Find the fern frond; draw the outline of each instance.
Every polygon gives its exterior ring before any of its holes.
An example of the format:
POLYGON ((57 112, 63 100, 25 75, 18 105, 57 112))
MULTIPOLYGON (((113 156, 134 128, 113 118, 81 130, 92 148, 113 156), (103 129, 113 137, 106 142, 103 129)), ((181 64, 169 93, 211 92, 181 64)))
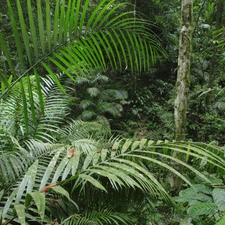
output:
MULTIPOLYGON (((3 218, 9 218, 12 214, 12 206, 15 204, 23 204, 26 197, 26 193, 41 191, 52 184, 67 187, 73 193, 77 194, 81 198, 87 194, 98 190, 101 195, 106 195, 109 190, 113 193, 123 190, 131 190, 135 191, 140 190, 144 193, 148 193, 155 198, 158 198, 173 202, 161 183, 157 179, 151 171, 152 165, 154 164, 171 172, 179 176, 190 185, 193 184, 182 174, 173 168, 173 162, 185 167, 209 183, 211 181, 208 178, 195 168, 178 159, 164 153, 167 147, 167 152, 176 151, 184 155, 190 154, 196 157, 203 158, 205 153, 208 158, 208 162, 219 167, 225 162, 217 156, 217 154, 211 152, 206 148, 205 152, 201 144, 187 143, 154 142, 144 139, 140 141, 126 140, 118 138, 111 138, 108 142, 102 139, 98 141, 90 138, 82 139, 73 138, 73 133, 77 133, 74 129, 85 122, 75 121, 70 128, 64 129, 64 134, 71 134, 65 140, 65 144, 58 144, 52 145, 53 148, 47 145, 40 151, 40 156, 36 155, 36 159, 23 174, 14 186, 7 191, 8 197, 4 195, 1 203, 5 205, 3 208, 3 218), (186 151, 187 148, 192 151, 186 151)), ((201 205, 190 207, 188 213, 193 216, 215 213, 218 209, 218 205, 208 202, 201 205)), ((36 142, 27 142, 28 145, 32 147, 38 146, 36 142)), ((199 197, 206 199, 204 193, 199 197)), ((110 220, 120 219, 111 217, 110 220)), ((107 221, 107 216, 105 221, 99 221, 103 223, 107 221)))

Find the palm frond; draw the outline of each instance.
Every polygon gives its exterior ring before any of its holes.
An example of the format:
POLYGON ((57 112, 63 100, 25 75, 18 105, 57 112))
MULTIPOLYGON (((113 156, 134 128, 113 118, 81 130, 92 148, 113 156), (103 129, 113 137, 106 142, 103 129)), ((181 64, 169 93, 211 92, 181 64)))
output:
POLYGON ((54 83, 51 78, 44 78, 41 86, 42 92, 42 102, 40 102, 39 94, 36 85, 35 76, 28 76, 23 79, 21 83, 14 86, 12 93, 10 97, 6 99, 1 101, 0 117, 1 119, 1 126, 4 131, 9 133, 19 139, 35 138, 40 140, 44 140, 50 142, 52 138, 49 134, 57 131, 57 124, 62 123, 68 112, 69 96, 61 93, 54 83), (41 113, 42 109, 41 109, 43 104, 44 115, 41 113), (24 104, 26 104, 26 112, 24 112, 24 104), (21 92, 20 86, 21 84, 22 90, 21 92))
POLYGON ((9 185, 16 179, 21 176, 28 167, 29 164, 31 160, 29 157, 29 153, 24 150, 23 152, 11 152, 3 153, 5 152, 0 152, 0 177, 1 179, 0 186, 2 189, 7 187, 9 185))
POLYGON ((51 6, 48 0, 44 5, 41 0, 33 1, 27 0, 23 7, 20 0, 16 0, 17 6, 17 12, 12 6, 10 0, 7 0, 13 35, 8 39, 0 32, 0 46, 6 59, 13 76, 12 82, 7 79, 9 75, 1 73, 1 86, 5 85, 0 98, 6 98, 15 86, 20 83, 19 89, 20 89, 23 111, 24 121, 23 132, 29 133, 29 124, 28 120, 31 119, 35 122, 39 118, 39 114, 45 114, 43 90, 41 89, 42 81, 40 78, 49 75, 62 92, 66 91, 55 73, 61 72, 68 76, 72 81, 76 81, 75 76, 86 76, 94 68, 100 71, 105 71, 109 66, 116 69, 121 70, 126 67, 133 71, 146 69, 156 62, 156 56, 159 52, 163 53, 158 41, 149 28, 151 25, 148 21, 138 18, 134 20, 132 11, 122 13, 118 13, 126 6, 126 3, 118 3, 114 0, 109 1, 103 0, 97 4, 91 15, 89 8, 91 6, 90 1, 86 1, 83 6, 79 0, 74 0, 64 1, 58 0, 51 6), (35 103, 38 99, 41 111, 37 113, 35 110, 35 103), (34 86, 29 77, 34 75, 34 86), (37 96, 34 95, 33 89, 36 90, 37 96), (6 43, 13 43, 11 46, 6 43), (31 118, 28 117, 31 111, 31 118), (13 56, 16 50, 16 56, 13 56), (25 91, 27 86, 28 92, 25 91))
POLYGON ((63 128, 59 131, 62 139, 62 140, 66 141, 64 143, 82 142, 86 139, 87 144, 91 144, 90 140, 87 139, 91 137, 95 140, 99 140, 104 139, 108 136, 111 136, 111 131, 109 127, 105 126, 103 124, 96 122, 86 122, 79 120, 72 120, 67 126, 63 128))
POLYGON ((114 212, 108 209, 104 209, 101 211, 92 211, 84 213, 82 216, 71 216, 71 217, 66 219, 62 224, 68 225, 89 224, 103 225, 112 224, 133 224, 132 217, 129 216, 131 215, 124 214, 122 213, 114 212))
MULTIPOLYGON (((0 203, 4 205, 3 210, 3 219, 8 219, 12 217, 12 205, 24 204, 26 194, 37 191, 42 192, 48 192, 48 189, 54 186, 58 187, 62 186, 69 189, 72 195, 79 196, 84 196, 92 191, 99 190, 100 195, 107 195, 111 193, 107 190, 114 190, 113 193, 126 189, 131 190, 140 190, 144 193, 148 193, 153 197, 172 201, 160 180, 157 179, 152 171, 154 164, 173 173, 180 177, 191 186, 192 184, 187 177, 174 168, 173 164, 175 163, 187 168, 206 182, 212 182, 200 171, 184 162, 187 154, 195 158, 200 161, 207 156, 207 164, 211 164, 219 169, 224 170, 224 159, 218 156, 217 152, 222 150, 213 146, 206 146, 196 143, 186 143, 154 142, 144 139, 140 141, 127 140, 116 138, 106 141, 96 141, 90 138, 84 139, 80 139, 72 138, 72 133, 77 133, 72 127, 64 130, 64 133, 70 133, 71 135, 65 138, 65 144, 56 144, 50 148, 46 148, 46 151, 40 151, 40 155, 36 156, 36 160, 30 164, 29 168, 24 172, 11 189, 6 191, 0 203), (184 155, 184 160, 172 157, 170 154, 164 154, 175 151, 184 155)), ((106 215, 105 221, 99 220, 98 223, 103 223, 109 220, 113 220, 112 216, 108 220, 106 215)), ((114 217, 115 221, 120 218, 114 217)), ((124 224, 129 221, 124 220, 124 224)), ((77 126, 75 122, 74 128, 77 126)), ((31 143, 35 146, 37 144, 31 143)))
POLYGON ((37 91, 35 80, 35 76, 31 76, 23 78, 23 93, 20 92, 20 84, 16 84, 13 89, 10 97, 1 101, 0 106, 0 133, 1 137, 0 142, 1 149, 0 154, 0 174, 1 180, 0 184, 1 188, 5 188, 19 179, 34 161, 38 157, 50 151, 53 147, 52 142, 57 140, 52 135, 57 135, 59 126, 63 121, 68 111, 68 96, 61 93, 51 78, 44 78, 41 87, 43 90, 43 104, 45 105, 44 110, 45 114, 41 114, 41 106, 37 91), (25 117, 23 110, 23 105, 21 102, 21 98, 26 98, 26 105, 29 107, 25 117), (32 92, 32 99, 29 98, 32 92), (33 90, 29 90, 31 85, 33 90), (33 111, 35 111, 35 116, 33 115, 33 111))

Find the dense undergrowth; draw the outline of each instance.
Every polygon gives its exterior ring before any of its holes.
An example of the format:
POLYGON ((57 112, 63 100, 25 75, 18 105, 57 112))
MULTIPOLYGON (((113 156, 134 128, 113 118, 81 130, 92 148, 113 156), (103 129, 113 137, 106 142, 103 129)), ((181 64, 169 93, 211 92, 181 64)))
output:
POLYGON ((0 224, 103 225, 117 224, 150 225, 221 225, 225 219, 224 126, 225 128, 224 113, 224 30, 219 28, 215 20, 217 13, 214 2, 207 2, 196 1, 194 10, 197 23, 194 28, 192 61, 189 100, 189 107, 187 113, 186 142, 174 142, 174 108, 179 26, 179 2, 173 1, 166 3, 159 1, 135 1, 136 9, 146 15, 141 15, 134 11, 134 5, 114 0, 108 1, 52 1, 20 1, 5 1, 4 7, 0 7, 0 48, 1 52, 0 61, 1 94, 0 99, 0 224), (176 188, 176 181, 182 181, 180 189, 176 188))

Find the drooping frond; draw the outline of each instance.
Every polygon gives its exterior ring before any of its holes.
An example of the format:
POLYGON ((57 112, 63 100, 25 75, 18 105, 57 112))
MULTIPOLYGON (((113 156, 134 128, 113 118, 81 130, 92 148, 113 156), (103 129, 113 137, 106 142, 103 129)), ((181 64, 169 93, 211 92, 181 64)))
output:
POLYGON ((68 113, 68 107, 69 95, 63 94, 55 84, 50 77, 44 79, 40 87, 42 94, 42 98, 40 101, 39 94, 37 85, 35 82, 35 76, 27 76, 21 80, 21 85, 20 83, 16 84, 12 90, 10 97, 6 99, 2 99, 1 103, 0 112, 0 125, 6 136, 7 133, 19 140, 31 138, 38 139, 42 141, 44 140, 48 142, 52 141, 51 133, 55 133, 59 124, 63 122, 63 120, 68 113), (30 89, 30 85, 32 86, 32 90, 30 89), (24 104, 26 104, 26 108, 24 108, 24 104), (20 88, 22 84, 22 91, 20 88))
MULTIPOLYGON (((121 70, 128 68, 133 71, 136 70, 140 71, 148 68, 155 63, 158 52, 163 52, 157 39, 149 29, 151 25, 149 22, 138 17, 133 18, 133 11, 123 9, 129 9, 128 3, 118 3, 114 0, 109 1, 105 0, 100 1, 93 10, 90 0, 83 2, 79 0, 57 0, 52 6, 47 0, 43 5, 41 0, 34 1, 26 0, 24 5, 21 0, 16 0, 17 6, 17 12, 12 6, 10 0, 8 0, 8 7, 9 17, 11 21, 13 35, 10 38, 6 37, 0 31, 0 45, 9 68, 12 75, 12 79, 8 79, 9 74, 0 73, 0 77, 2 89, 1 99, 7 96, 15 85, 19 86, 23 108, 24 121, 29 120, 29 109, 32 113, 32 120, 36 122, 38 115, 34 113, 35 103, 38 99, 40 106, 40 113, 44 114, 43 90, 41 89, 42 81, 41 77, 49 75, 58 86, 65 94, 65 89, 56 74, 61 72, 68 76, 71 80, 75 81, 77 76, 86 76, 93 69, 101 71, 105 71, 109 66, 117 70, 121 70), (33 89, 36 89, 38 96, 33 95, 33 89), (28 94, 24 91, 28 87, 28 94), (33 80, 28 76, 34 76, 33 80)), ((27 132, 29 124, 26 121, 24 129, 27 132)))
POLYGON ((125 214, 111 211, 105 208, 101 210, 103 211, 93 211, 87 212, 81 215, 75 215, 68 218, 64 221, 63 222, 62 224, 69 225, 83 225, 81 224, 87 225, 85 224, 96 225, 117 224, 125 224, 125 225, 129 224, 133 224, 133 221, 130 215, 125 214))
POLYGON ((1 148, 0 155, 0 187, 5 188, 9 186, 19 179, 34 161, 38 156, 45 154, 51 150, 53 146, 52 143, 57 135, 59 126, 63 123, 68 111, 68 102, 69 96, 62 93, 51 78, 44 78, 41 87, 43 91, 43 96, 44 114, 40 113, 42 107, 39 99, 34 76, 22 78, 24 92, 21 93, 20 84, 16 84, 13 88, 10 96, 6 99, 2 99, 0 103, 0 144, 1 148), (22 97, 26 98, 27 111, 24 112, 22 97), (29 91, 29 86, 28 81, 34 89, 29 91), (32 92, 32 100, 28 97, 32 92))
MULTIPOLYGON (((73 120, 69 123, 69 127, 68 125, 63 128, 59 131, 62 139, 63 141, 64 139, 67 144, 69 140, 72 144, 74 141, 78 141, 90 138, 91 137, 97 140, 105 139, 106 137, 111 135, 111 131, 108 127, 96 122, 86 122, 79 120, 73 120)), ((89 141, 86 142, 89 143, 89 141)))
POLYGON ((79 196, 85 196, 87 191, 89 194, 96 189, 108 196, 110 188, 115 191, 122 190, 125 186, 129 190, 140 190, 144 193, 163 199, 170 199, 161 182, 157 179, 152 171, 154 164, 179 176, 190 185, 192 185, 187 177, 174 168, 173 162, 187 168, 206 182, 211 181, 197 169, 185 163, 185 157, 190 156, 194 158, 200 165, 202 160, 206 160, 206 164, 211 165, 224 172, 224 161, 218 154, 221 150, 212 146, 205 146, 201 144, 189 143, 179 143, 161 142, 157 143, 146 140, 138 141, 118 139, 113 139, 107 142, 98 142, 88 139, 71 140, 69 136, 70 144, 65 144, 55 145, 54 148, 39 156, 36 161, 30 165, 29 170, 25 171, 23 177, 6 193, 8 197, 3 197, 1 204, 5 205, 3 208, 3 218, 8 220, 11 216, 12 206, 23 203, 27 193, 38 191, 43 193, 56 186, 61 185, 66 188, 70 187, 70 191, 77 193, 77 201, 79 201, 79 196), (183 161, 172 156, 173 150, 185 156, 183 161))
POLYGON ((28 167, 28 166, 31 161, 30 157, 29 159, 29 154, 24 148, 23 151, 13 151, 5 153, 2 151, 0 151, 0 189, 2 189, 6 187, 12 183, 13 181, 24 173, 28 167))

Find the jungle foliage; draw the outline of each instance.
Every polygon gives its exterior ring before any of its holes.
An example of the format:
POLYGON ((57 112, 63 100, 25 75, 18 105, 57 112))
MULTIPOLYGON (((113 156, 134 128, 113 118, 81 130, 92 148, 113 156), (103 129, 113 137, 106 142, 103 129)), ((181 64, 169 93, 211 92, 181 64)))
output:
POLYGON ((176 1, 163 2, 159 0, 127 2, 116 0, 76 0, 20 1, 5 0, 0 2, 0 80, 1 84, 0 101, 0 224, 82 224, 86 225, 129 224, 143 225, 152 224, 222 224, 224 220, 225 203, 224 182, 224 100, 224 23, 221 8, 221 1, 196 1, 194 5, 194 14, 193 47, 191 69, 190 91, 187 118, 186 142, 174 142, 174 123, 173 118, 179 29, 180 3, 176 1), (183 182, 180 192, 176 189, 172 178, 176 174, 183 182))

